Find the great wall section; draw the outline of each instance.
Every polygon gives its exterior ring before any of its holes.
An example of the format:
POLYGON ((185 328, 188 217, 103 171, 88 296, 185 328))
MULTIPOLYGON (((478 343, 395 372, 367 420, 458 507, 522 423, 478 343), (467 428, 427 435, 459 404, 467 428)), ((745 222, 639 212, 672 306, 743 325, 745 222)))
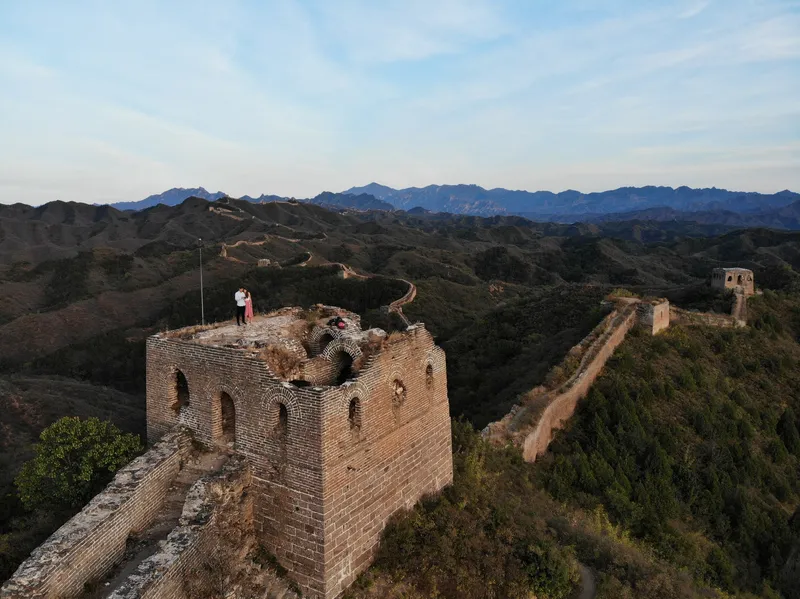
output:
POLYGON ((681 309, 671 305, 664 299, 640 299, 624 297, 609 298, 616 306, 579 344, 572 348, 562 363, 555 368, 566 375, 566 380, 556 382, 550 386, 540 386, 523 395, 518 403, 501 420, 489 424, 482 432, 483 437, 497 445, 511 444, 521 449, 525 461, 532 462, 546 451, 556 430, 562 428, 574 413, 579 400, 585 396, 608 360, 634 326, 639 326, 654 335, 674 324, 695 325, 731 328, 746 326, 746 298, 755 293, 753 272, 745 269, 734 268, 730 269, 714 269, 711 281, 712 287, 733 293, 734 299, 731 314, 706 313, 681 309))
MULTIPOLYGON (((423 324, 410 325, 401 310, 417 296, 414 284, 406 280, 408 291, 385 308, 402 316, 406 330, 389 335, 379 329, 361 330, 359 316, 335 307, 287 308, 259 317, 243 331, 228 322, 154 334, 147 342, 147 415, 149 450, 118 472, 110 485, 33 552, 0 591, 0 598, 199 599, 210 595, 236 599, 338 598, 372 560, 388 517, 451 483, 453 474, 445 356, 423 324), (341 330, 331 318, 345 322, 341 330)), ((560 376, 526 393, 505 417, 482 432, 491 443, 516 445, 529 463, 546 450, 555 433, 570 417, 620 343, 635 325, 654 335, 676 323, 731 327, 744 326, 747 296, 755 293, 751 271, 723 268, 712 276, 712 285, 735 293, 732 315, 692 312, 673 307, 666 300, 612 297, 613 309, 557 366, 560 376)), ((345 264, 325 263, 341 269, 343 277, 369 278, 345 264)), ((582 586, 591 589, 591 573, 587 569, 582 586)))

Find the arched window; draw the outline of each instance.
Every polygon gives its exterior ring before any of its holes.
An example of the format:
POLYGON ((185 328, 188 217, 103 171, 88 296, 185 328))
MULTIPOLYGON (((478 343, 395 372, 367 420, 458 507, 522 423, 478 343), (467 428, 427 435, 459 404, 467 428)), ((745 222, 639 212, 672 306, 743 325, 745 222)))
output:
POLYGON ((278 435, 285 438, 288 431, 288 411, 286 407, 283 403, 279 403, 279 408, 278 421, 276 431, 278 435))
POLYGON ((225 444, 229 444, 235 442, 235 408, 234 403, 229 394, 223 392, 220 397, 220 402, 222 425, 222 442, 225 444))
POLYGON ((426 386, 429 390, 433 388, 434 381, 433 372, 433 366, 430 364, 428 364, 425 369, 426 381, 426 386))
POLYGON ((171 406, 175 413, 179 414, 182 408, 189 405, 189 391, 187 379, 181 370, 175 370, 175 377, 174 400, 171 406))
POLYGON ((403 383, 399 379, 395 379, 392 384, 392 407, 395 420, 399 417, 400 410, 406 399, 406 389, 403 383))
POLYGON ((360 432, 362 420, 361 413, 361 406, 359 398, 355 397, 349 401, 348 417, 349 425, 351 432, 360 432))
POLYGON ((743 280, 743 279, 742 275, 738 275, 737 282, 740 286, 742 284, 743 280))

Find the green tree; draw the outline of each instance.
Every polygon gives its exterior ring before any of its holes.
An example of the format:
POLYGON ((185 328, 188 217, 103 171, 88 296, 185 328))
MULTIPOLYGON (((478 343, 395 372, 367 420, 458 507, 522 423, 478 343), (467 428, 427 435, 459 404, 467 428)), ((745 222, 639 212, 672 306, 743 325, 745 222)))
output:
POLYGON ((83 421, 77 417, 64 417, 44 429, 40 436, 40 442, 35 445, 35 457, 24 464, 15 481, 21 501, 26 508, 31 510, 39 508, 60 509, 74 508, 84 504, 110 480, 116 470, 130 461, 142 448, 139 438, 133 434, 124 433, 111 423, 94 417, 83 421))

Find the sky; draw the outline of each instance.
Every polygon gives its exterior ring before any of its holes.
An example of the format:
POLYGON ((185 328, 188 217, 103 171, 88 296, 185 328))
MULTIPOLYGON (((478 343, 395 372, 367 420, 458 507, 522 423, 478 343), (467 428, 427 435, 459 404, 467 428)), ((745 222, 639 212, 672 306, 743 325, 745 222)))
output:
POLYGON ((473 183, 488 188, 598 191, 630 185, 683 185, 763 192, 800 191, 800 0, 231 0, 191 0, 0 0, 0 202, 38 204, 57 199, 99 203, 137 200, 173 187, 202 187, 234 196, 268 194, 301 197, 377 182, 397 188, 435 184, 473 183))

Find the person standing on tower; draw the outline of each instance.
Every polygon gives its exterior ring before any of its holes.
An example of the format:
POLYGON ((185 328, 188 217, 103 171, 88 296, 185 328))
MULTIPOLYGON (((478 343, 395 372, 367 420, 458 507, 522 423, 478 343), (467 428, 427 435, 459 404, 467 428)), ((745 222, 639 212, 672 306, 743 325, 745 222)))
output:
POLYGON ((235 294, 234 298, 236 302, 236 316, 237 326, 241 326, 241 324, 246 324, 245 315, 246 301, 246 295, 243 288, 241 286, 235 294))
POLYGON ((246 296, 245 301, 246 305, 245 310, 245 319, 247 324, 250 324, 252 322, 254 315, 253 309, 252 298, 250 291, 245 289, 244 291, 246 296))

